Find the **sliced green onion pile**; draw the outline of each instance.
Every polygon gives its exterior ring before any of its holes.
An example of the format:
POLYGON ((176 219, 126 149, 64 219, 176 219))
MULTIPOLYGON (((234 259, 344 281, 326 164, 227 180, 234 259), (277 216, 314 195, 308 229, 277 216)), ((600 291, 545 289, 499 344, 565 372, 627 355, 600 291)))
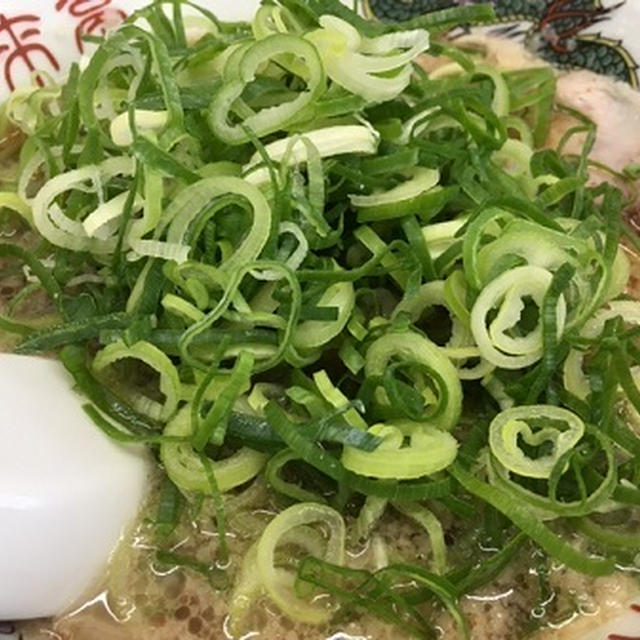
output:
POLYGON ((437 612, 450 613, 462 636, 469 633, 458 599, 495 578, 528 545, 547 560, 596 577, 635 563, 640 546, 638 534, 620 522, 638 522, 640 466, 640 392, 639 303, 624 297, 630 266, 620 245, 622 194, 610 185, 589 186, 587 169, 592 125, 581 157, 541 148, 553 110, 554 74, 549 68, 503 73, 434 38, 443 29, 492 16, 486 5, 443 10, 408 24, 368 23, 336 0, 266 0, 251 23, 225 23, 190 2, 165 0, 134 13, 124 26, 98 44, 86 66, 73 66, 65 84, 25 90, 8 100, 1 127, 21 130, 26 137, 14 169, 0 174, 0 200, 25 242, 0 246, 8 274, 26 278, 24 291, 6 305, 0 324, 22 353, 57 353, 86 397, 88 413, 107 434, 123 442, 147 442, 169 479, 167 513, 179 518, 178 498, 214 500, 219 535, 226 535, 225 504, 253 479, 265 477, 282 510, 253 540, 230 596, 231 626, 239 630, 250 603, 263 596, 295 621, 322 625, 334 616, 368 611, 420 638, 432 638, 437 612), (424 561, 397 557, 378 566, 352 567, 344 546, 374 539, 381 520, 404 517, 429 536, 424 561), (426 52, 456 61, 453 72, 428 74, 415 62, 426 52), (491 529, 475 516, 502 524, 503 548, 495 553, 480 550, 491 529), (26 297, 48 298, 50 314, 38 319, 21 312, 26 297), (464 555, 449 540, 448 529, 467 530, 464 555))

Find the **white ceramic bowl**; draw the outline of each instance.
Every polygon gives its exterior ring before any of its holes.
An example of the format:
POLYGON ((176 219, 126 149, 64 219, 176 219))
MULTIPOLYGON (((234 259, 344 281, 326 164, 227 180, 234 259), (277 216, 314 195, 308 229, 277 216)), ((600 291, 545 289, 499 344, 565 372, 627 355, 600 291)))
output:
MULTIPOLYGON (((523 4, 510 0, 495 0, 506 34, 524 41, 560 64, 585 64, 595 69, 600 64, 604 70, 637 86, 636 60, 640 60, 640 41, 636 33, 640 23, 640 0, 595 0, 591 3, 551 0, 526 3, 528 14, 517 10, 523 4)), ((125 15, 149 2, 145 0, 21 0, 0 3, 0 100, 6 97, 12 88, 24 86, 35 68, 59 77, 74 59, 78 59, 86 50, 81 35, 103 33, 120 22, 125 15)), ((593 631, 578 640, 603 640, 616 637, 640 638, 640 612, 634 611, 629 602, 629 611, 604 627, 593 631)), ((260 0, 198 0, 224 20, 236 20, 251 17, 260 0)), ((413 2, 399 0, 364 0, 365 12, 386 17, 418 10, 413 2)), ((0 638, 4 640, 17 639, 9 625, 0 623, 0 638)), ((438 4, 427 0, 420 7, 438 4)))
MULTIPOLYGON (((81 38, 85 35, 100 35, 113 28, 134 10, 149 4, 148 0, 22 0, 12 3, 5 1, 0 2, 0 100, 6 98, 11 90, 29 83, 31 74, 35 69, 49 73, 53 77, 60 77, 74 60, 78 59, 88 48, 81 38)), ((208 7, 224 20, 240 20, 252 15, 260 0, 204 0, 203 5, 208 7)))
MULTIPOLYGON (((538 0, 524 3, 518 0, 492 0, 500 18, 502 32, 523 42, 557 64, 585 66, 625 79, 638 87, 637 63, 640 59, 640 41, 636 32, 640 22, 640 1, 633 0, 594 0, 590 2, 571 0, 538 0)), ((125 15, 147 4, 149 0, 19 0, 13 3, 5 0, 0 3, 0 100, 7 96, 11 88, 27 84, 34 68, 58 76, 86 50, 86 44, 81 40, 84 34, 99 34, 119 23, 125 15)), ((440 0, 361 0, 365 14, 383 17, 407 17, 443 4, 440 0)), ((199 0, 224 20, 239 20, 251 16, 260 0, 199 0)), ((352 0, 343 0, 344 4, 353 5, 352 0)))

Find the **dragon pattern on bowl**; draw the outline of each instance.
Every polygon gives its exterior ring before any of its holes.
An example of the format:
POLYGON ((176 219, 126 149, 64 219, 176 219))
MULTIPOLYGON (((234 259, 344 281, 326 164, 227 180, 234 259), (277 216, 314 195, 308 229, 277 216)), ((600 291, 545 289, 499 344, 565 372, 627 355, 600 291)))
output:
MULTIPOLYGON (((530 50, 559 68, 585 68, 601 74, 609 75, 637 87, 639 83, 637 60, 640 60, 640 43, 633 32, 640 24, 640 3, 635 0, 610 1, 602 0, 493 0, 493 4, 500 25, 491 25, 490 31, 500 36, 518 39, 530 50)), ((364 0, 366 13, 370 16, 388 20, 407 20, 432 11, 445 9, 464 4, 478 4, 481 0, 364 0)))

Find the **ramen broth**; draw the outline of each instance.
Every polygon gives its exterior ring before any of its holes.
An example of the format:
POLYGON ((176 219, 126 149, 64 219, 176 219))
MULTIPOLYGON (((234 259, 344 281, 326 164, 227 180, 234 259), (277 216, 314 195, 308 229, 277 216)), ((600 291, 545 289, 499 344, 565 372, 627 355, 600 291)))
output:
MULTIPOLYGON (((268 521, 286 505, 259 477, 250 488, 234 492, 227 505, 229 565, 215 567, 219 545, 212 504, 188 505, 178 528, 167 538, 160 539, 153 523, 160 491, 155 488, 138 524, 128 533, 113 558, 103 592, 54 621, 31 621, 23 626, 24 640, 149 640, 256 638, 264 640, 404 640, 399 630, 365 613, 337 612, 329 626, 313 627, 294 623, 282 615, 265 597, 255 602, 238 628, 229 629, 230 592, 248 549, 268 521), (214 567, 206 578, 197 568, 181 567, 157 556, 159 547, 178 556, 193 558, 203 567, 214 567)), ((630 601, 640 593, 640 585, 634 568, 601 578, 590 578, 549 562, 528 543, 494 582, 461 599, 461 608, 469 619, 473 640, 507 640, 530 637, 540 640, 575 640, 588 630, 625 611, 630 601)), ((429 538, 423 529, 390 507, 365 546, 353 540, 348 548, 348 564, 352 567, 379 567, 398 561, 428 566, 431 560, 429 538)), ((488 541, 443 511, 440 515, 448 548, 453 560, 471 553, 475 558, 495 551, 496 541, 488 541)), ((457 631, 448 615, 436 606, 426 609, 443 638, 456 638, 457 631)), ((638 283, 637 277, 631 277, 631 287, 638 283)))
MULTIPOLYGON (((153 523, 159 493, 156 489, 137 526, 126 536, 112 560, 106 584, 100 592, 55 621, 35 621, 24 626, 24 640, 179 640, 187 639, 218 640, 225 638, 275 640, 410 640, 407 635, 369 615, 337 614, 331 624, 319 628, 297 624, 280 615, 274 605, 264 598, 252 604, 246 619, 235 629, 229 629, 229 585, 235 578, 254 536, 283 505, 259 478, 250 490, 250 504, 229 512, 229 564, 208 580, 196 571, 160 562, 157 555, 159 541, 153 523)), ((546 559, 527 544, 519 555, 495 581, 461 600, 461 605, 470 622, 473 640, 503 640, 530 637, 539 640, 576 640, 586 631, 625 611, 630 601, 640 593, 640 583, 634 571, 594 579, 553 564, 545 571, 546 559)), ((430 560, 428 535, 405 517, 390 510, 366 545, 351 545, 348 557, 349 566, 361 567, 395 561, 428 564, 430 560)), ((210 505, 204 505, 198 518, 186 518, 170 538, 161 540, 162 547, 195 559, 208 566, 214 565, 219 545, 210 505)), ((453 558, 485 548, 487 553, 496 550, 463 529, 463 523, 452 521, 446 525, 446 536, 453 558)), ((457 633, 447 614, 436 608, 429 611, 444 638, 457 638, 457 633)))

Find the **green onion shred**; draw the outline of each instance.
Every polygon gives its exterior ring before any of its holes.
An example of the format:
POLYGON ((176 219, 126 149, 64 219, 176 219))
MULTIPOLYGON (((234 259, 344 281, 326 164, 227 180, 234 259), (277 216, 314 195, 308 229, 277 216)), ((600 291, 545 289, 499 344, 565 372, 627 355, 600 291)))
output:
MULTIPOLYGON (((155 451, 165 477, 157 519, 160 544, 204 495, 214 502, 220 560, 226 560, 226 507, 249 483, 264 483, 279 511, 262 530, 251 530, 252 545, 229 593, 230 628, 239 634, 252 602, 265 597, 285 616, 312 625, 366 611, 418 638, 433 638, 439 615, 450 615, 462 637, 470 632, 458 599, 493 580, 509 563, 537 556, 587 574, 602 575, 637 559, 640 537, 627 522, 639 521, 640 303, 625 297, 630 265, 621 247, 620 194, 613 186, 591 187, 586 168, 593 127, 585 120, 586 150, 576 158, 542 146, 552 117, 555 77, 549 69, 502 72, 436 37, 456 25, 492 20, 487 4, 445 9, 405 24, 368 22, 336 0, 265 0, 251 23, 225 23, 195 4, 174 1, 152 3, 98 43, 86 67, 73 67, 66 84, 31 88, 8 99, 2 124, 25 135, 21 153, 0 176, 0 205, 25 242, 0 245, 5 278, 22 277, 25 289, 6 305, 0 324, 21 353, 57 354, 85 397, 87 413, 107 435, 123 443, 144 443, 155 451), (429 539, 420 556, 355 566, 348 548, 381 541, 376 532, 394 517, 429 539), (449 67, 429 74, 418 65, 423 54, 445 57, 449 67), (35 319, 23 310, 35 295, 50 312, 35 319), (489 554, 480 542, 498 534, 505 544, 489 554), (453 531, 463 530, 467 553, 460 554, 453 531)), ((204 566, 167 548, 157 553, 161 563, 211 574, 204 566)))

